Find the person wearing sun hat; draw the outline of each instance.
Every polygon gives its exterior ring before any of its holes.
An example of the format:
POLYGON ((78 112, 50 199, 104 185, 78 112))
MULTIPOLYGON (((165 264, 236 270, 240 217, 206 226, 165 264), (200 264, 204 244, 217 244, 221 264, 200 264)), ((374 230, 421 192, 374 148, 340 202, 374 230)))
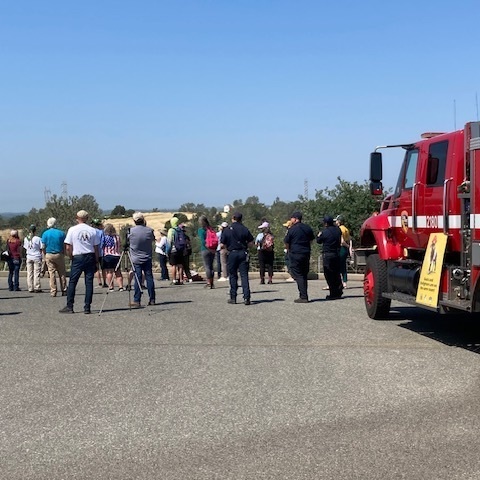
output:
POLYGON ((347 258, 353 254, 352 245, 351 235, 349 229, 345 225, 344 217, 338 214, 335 220, 336 225, 340 228, 342 235, 340 251, 340 270, 342 277, 344 290, 347 288, 348 275, 347 277, 347 258))
POLYGON ((268 221, 264 220, 258 227, 260 231, 256 238, 255 243, 257 249, 260 278, 260 284, 265 284, 265 273, 268 272, 268 284, 273 284, 274 245, 274 238, 270 230, 270 225, 268 221))
POLYGON ((29 292, 42 293, 40 277, 42 264, 42 242, 40 237, 36 233, 36 225, 31 225, 29 228, 29 232, 27 236, 24 240, 24 244, 23 246, 26 251, 27 280, 27 284, 29 292))
POLYGON ((168 243, 167 236, 168 232, 165 228, 159 229, 160 238, 156 240, 155 247, 155 252, 157 253, 161 272, 160 280, 165 281, 169 280, 168 262, 167 249, 168 251, 167 245, 167 241, 168 243))

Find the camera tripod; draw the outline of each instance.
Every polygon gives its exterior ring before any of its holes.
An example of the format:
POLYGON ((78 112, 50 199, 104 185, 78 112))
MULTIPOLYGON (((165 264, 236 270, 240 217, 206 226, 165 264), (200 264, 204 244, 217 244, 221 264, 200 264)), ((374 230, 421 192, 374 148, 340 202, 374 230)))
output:
POLYGON ((129 250, 128 248, 123 250, 118 261, 113 274, 107 290, 98 315, 101 315, 109 293, 113 286, 115 279, 115 272, 121 269, 122 261, 125 256, 125 269, 128 273, 128 284, 127 288, 128 292, 129 308, 131 311, 131 297, 130 272, 132 272, 134 277, 134 281, 138 282, 139 288, 142 285, 135 270, 129 250), (129 260, 131 270, 129 270, 127 260, 129 260))

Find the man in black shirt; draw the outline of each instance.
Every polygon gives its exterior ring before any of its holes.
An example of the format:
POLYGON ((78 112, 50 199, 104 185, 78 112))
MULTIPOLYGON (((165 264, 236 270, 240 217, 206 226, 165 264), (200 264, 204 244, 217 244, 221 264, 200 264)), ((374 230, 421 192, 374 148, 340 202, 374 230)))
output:
POLYGON ((313 231, 309 225, 302 223, 302 213, 297 211, 291 214, 291 225, 284 239, 285 247, 287 251, 290 264, 290 273, 297 283, 299 293, 299 297, 293 301, 296 303, 308 303, 307 280, 310 264, 311 242, 315 237, 313 231))
POLYGON ((249 268, 249 257, 248 248, 253 245, 254 239, 251 233, 242 223, 242 214, 237 212, 233 215, 231 225, 223 229, 220 240, 221 248, 226 248, 228 251, 228 267, 230 286, 230 297, 227 303, 235 304, 236 300, 238 285, 238 271, 240 273, 244 302, 245 305, 251 305, 248 274, 249 268))
POLYGON ((324 275, 331 293, 325 298, 328 300, 332 300, 341 298, 343 291, 343 287, 341 278, 340 251, 342 233, 339 227, 335 225, 332 216, 326 216, 323 218, 325 229, 318 234, 316 242, 323 245, 323 263, 324 275))

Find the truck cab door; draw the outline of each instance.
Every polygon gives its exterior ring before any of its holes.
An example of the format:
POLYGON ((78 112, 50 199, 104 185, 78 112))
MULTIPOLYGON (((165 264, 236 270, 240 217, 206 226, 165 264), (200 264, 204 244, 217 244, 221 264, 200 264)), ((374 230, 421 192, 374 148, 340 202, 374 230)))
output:
POLYGON ((417 231, 419 238, 420 245, 426 246, 430 234, 439 231, 443 228, 443 213, 444 189, 450 187, 445 185, 445 177, 447 157, 449 144, 448 140, 444 140, 435 142, 432 138, 431 142, 423 144, 421 148, 421 158, 425 160, 419 167, 419 176, 418 187, 416 193, 417 231))
POLYGON ((418 192, 416 192, 417 184, 417 175, 419 155, 419 150, 415 148, 407 150, 397 183, 393 198, 394 215, 391 217, 390 222, 396 238, 404 247, 415 248, 417 247, 416 235, 414 233, 418 227, 415 220, 416 213, 413 198, 414 193, 418 199, 418 192))

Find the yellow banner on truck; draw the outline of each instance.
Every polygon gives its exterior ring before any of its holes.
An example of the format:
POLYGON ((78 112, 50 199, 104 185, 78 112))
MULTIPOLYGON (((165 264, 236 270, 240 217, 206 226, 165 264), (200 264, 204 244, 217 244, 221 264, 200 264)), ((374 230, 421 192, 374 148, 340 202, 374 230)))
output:
POLYGON ((417 303, 430 307, 436 308, 438 305, 438 300, 440 285, 443 262, 446 246, 448 236, 442 233, 431 233, 429 239, 426 252, 422 266, 416 298, 417 303))

